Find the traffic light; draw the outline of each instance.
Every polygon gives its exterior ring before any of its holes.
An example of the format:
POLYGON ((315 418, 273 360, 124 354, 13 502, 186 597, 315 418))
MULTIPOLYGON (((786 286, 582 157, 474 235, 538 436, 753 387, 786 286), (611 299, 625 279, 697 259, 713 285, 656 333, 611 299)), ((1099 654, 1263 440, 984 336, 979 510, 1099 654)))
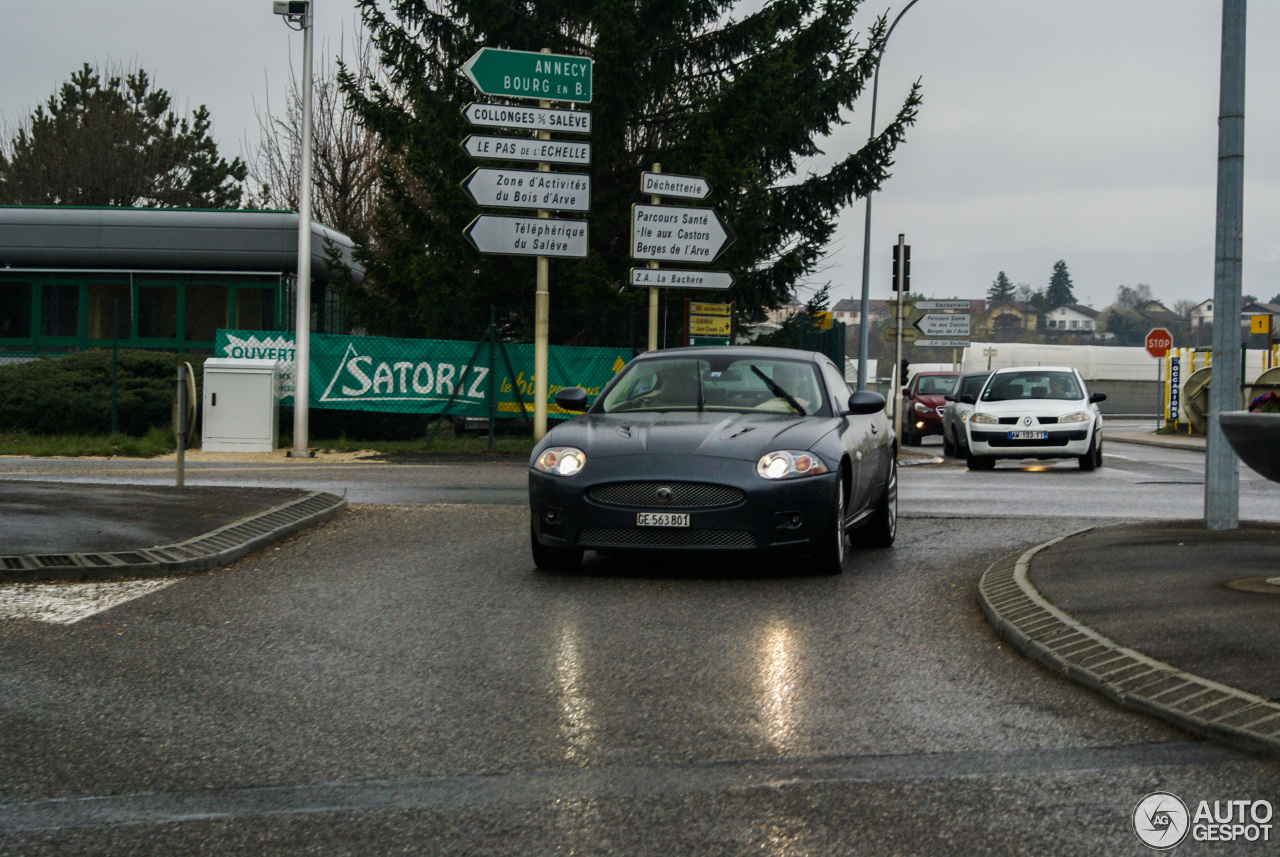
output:
POLYGON ((892 287, 894 291, 908 292, 910 287, 910 245, 893 244, 892 249, 892 287), (900 267, 899 252, 901 249, 903 259, 900 267), (902 271, 901 284, 899 280, 899 274, 901 266, 902 271))
POLYGON ((900 379, 899 386, 906 386, 908 382, 908 377, 909 361, 905 358, 901 360, 900 369, 900 379))

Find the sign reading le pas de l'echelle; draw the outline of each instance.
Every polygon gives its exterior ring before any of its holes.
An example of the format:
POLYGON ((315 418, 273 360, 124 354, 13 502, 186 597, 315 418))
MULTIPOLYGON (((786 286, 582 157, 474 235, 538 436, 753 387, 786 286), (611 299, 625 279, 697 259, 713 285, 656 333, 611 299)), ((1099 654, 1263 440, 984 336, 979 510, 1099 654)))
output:
MULTIPOLYGON (((496 347, 490 363, 490 346, 469 341, 404 339, 314 334, 310 335, 310 407, 409 413, 441 413, 450 400, 449 413, 466 416, 488 416, 490 388, 496 383, 495 409, 499 416, 519 416, 521 409, 517 391, 531 417, 534 386, 532 344, 505 344, 512 372, 496 347)), ((629 349, 550 346, 548 356, 548 415, 570 416, 553 402, 555 392, 563 387, 582 386, 593 398, 631 358, 629 349)), ((215 356, 250 359, 274 359, 284 363, 281 404, 292 404, 293 334, 285 332, 218 330, 215 356)))

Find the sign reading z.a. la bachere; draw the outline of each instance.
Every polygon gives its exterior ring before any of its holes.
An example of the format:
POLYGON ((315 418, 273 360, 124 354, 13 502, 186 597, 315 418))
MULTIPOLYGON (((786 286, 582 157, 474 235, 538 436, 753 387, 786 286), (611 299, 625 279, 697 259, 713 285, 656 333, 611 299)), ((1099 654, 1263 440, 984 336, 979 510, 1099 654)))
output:
MULTIPOLYGON (((497 390, 493 408, 499 416, 519 416, 522 406, 532 414, 534 385, 534 357, 532 344, 505 344, 512 371, 498 352, 490 364, 490 349, 471 341, 403 339, 312 334, 310 341, 310 407, 412 413, 447 413, 468 416, 487 416, 491 389, 497 390)), ((550 346, 548 357, 548 414, 570 416, 554 404, 554 393, 565 386, 582 386, 594 397, 632 356, 629 349, 550 346)), ((267 331, 218 330, 215 344, 217 357, 276 360, 282 362, 281 404, 292 405, 293 334, 267 331)))

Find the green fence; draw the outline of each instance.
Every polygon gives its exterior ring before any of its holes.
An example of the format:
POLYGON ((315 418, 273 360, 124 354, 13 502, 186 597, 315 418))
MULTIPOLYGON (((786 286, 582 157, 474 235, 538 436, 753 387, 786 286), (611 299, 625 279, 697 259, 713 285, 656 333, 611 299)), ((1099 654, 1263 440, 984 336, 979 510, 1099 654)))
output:
MULTIPOLYGON (((309 407, 401 413, 446 413, 462 416, 488 416, 492 410, 498 416, 519 416, 533 411, 533 345, 503 342, 495 337, 474 341, 403 339, 312 334, 310 340, 309 407)), ((548 352, 548 415, 569 416, 553 404, 554 393, 563 387, 580 386, 595 396, 631 358, 630 349, 551 346, 548 352)), ((219 357, 278 360, 290 365, 294 357, 293 335, 266 331, 219 330, 215 349, 219 357)), ((286 367, 282 379, 282 405, 292 405, 294 388, 291 367, 286 367)))

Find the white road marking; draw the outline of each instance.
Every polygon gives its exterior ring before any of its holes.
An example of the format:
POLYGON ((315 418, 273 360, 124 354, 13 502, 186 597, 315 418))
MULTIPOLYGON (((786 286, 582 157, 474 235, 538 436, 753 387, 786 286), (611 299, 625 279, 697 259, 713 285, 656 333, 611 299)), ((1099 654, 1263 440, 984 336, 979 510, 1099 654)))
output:
POLYGON ((160 590, 177 582, 181 578, 162 578, 142 581, 79 583, 41 583, 0 585, 0 619, 26 619, 50 623, 68 625, 132 600, 160 590))

